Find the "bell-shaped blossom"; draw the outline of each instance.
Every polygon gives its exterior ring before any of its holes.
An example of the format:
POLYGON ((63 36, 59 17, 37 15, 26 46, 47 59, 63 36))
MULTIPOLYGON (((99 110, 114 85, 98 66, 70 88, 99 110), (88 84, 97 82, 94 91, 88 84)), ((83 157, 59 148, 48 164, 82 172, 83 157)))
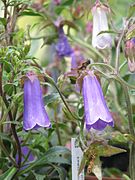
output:
POLYGON ((113 126, 114 123, 111 115, 108 108, 105 100, 103 94, 101 87, 95 75, 90 71, 88 71, 86 75, 83 79, 82 90, 84 102, 84 109, 85 115, 86 129, 89 130, 92 128, 98 130, 102 130, 108 125, 113 126))
POLYGON ((73 51, 71 47, 65 34, 64 33, 64 32, 62 27, 59 27, 58 31, 59 35, 59 38, 57 43, 55 47, 56 47, 56 51, 59 57, 62 57, 67 56, 67 57, 71 55, 73 51))
POLYGON ((135 36, 134 38, 130 38, 132 39, 126 41, 125 46, 125 54, 127 58, 128 62, 128 68, 130 72, 135 72, 135 36))
POLYGON ((51 125, 49 118, 45 110, 43 101, 42 92, 40 85, 40 83, 37 77, 34 73, 30 71, 30 72, 27 73, 27 78, 24 83, 24 105, 23 122, 23 126, 25 130, 30 130, 34 128, 43 127, 50 127, 51 125))
POLYGON ((103 33, 99 35, 98 34, 102 31, 108 31, 108 24, 107 17, 107 13, 109 9, 108 7, 102 4, 101 4, 98 0, 92 9, 93 21, 92 41, 93 48, 94 47, 96 47, 100 49, 109 48, 111 47, 112 43, 112 39, 109 33, 103 33))

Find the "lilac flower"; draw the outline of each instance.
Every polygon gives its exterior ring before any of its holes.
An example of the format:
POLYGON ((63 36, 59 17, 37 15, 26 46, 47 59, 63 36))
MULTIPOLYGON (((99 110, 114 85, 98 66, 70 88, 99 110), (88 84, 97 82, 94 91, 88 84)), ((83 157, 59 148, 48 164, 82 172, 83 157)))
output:
POLYGON ((28 72, 27 74, 27 78, 24 83, 24 117, 23 126, 25 130, 29 130, 34 128, 43 127, 50 127, 51 125, 49 118, 45 110, 43 101, 42 96, 42 91, 40 85, 40 83, 36 75, 32 72, 28 72))
POLYGON ((66 36, 64 33, 62 26, 61 28, 60 26, 58 30, 59 36, 59 37, 58 41, 56 45, 56 50, 59 57, 70 56, 72 53, 73 52, 66 36))
POLYGON ((113 126, 114 123, 108 108, 105 101, 101 87, 96 77, 93 73, 94 72, 89 71, 85 77, 83 79, 83 84, 82 89, 84 102, 84 106, 85 116, 86 126, 87 130, 90 130, 92 128, 98 130, 102 130, 108 125, 113 126))
POLYGON ((98 47, 96 48, 103 49, 108 47, 110 48, 112 44, 112 39, 109 33, 103 33, 99 35, 98 34, 102 31, 108 31, 108 26, 107 15, 106 15, 109 9, 108 7, 102 4, 98 1, 97 1, 95 5, 92 9, 93 21, 93 26, 92 39, 92 43, 93 47, 98 47))

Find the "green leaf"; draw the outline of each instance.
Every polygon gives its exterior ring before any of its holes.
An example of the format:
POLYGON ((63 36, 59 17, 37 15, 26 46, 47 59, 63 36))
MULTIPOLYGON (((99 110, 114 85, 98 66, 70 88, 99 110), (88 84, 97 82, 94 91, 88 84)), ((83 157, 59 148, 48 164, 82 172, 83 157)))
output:
POLYGON ((80 164, 80 166, 78 171, 78 175, 82 172, 85 167, 85 166, 87 162, 87 158, 84 153, 80 164))
POLYGON ((4 91, 5 91, 7 95, 11 96, 14 90, 14 84, 10 83, 8 83, 4 85, 4 91))
POLYGON ((55 103, 54 102, 59 100, 60 98, 59 94, 57 93, 52 93, 46 96, 44 96, 44 101, 46 106, 47 105, 51 103, 55 103))
POLYGON ((32 9, 28 9, 20 13, 20 16, 39 16, 43 17, 43 14, 35 11, 32 9))
POLYGON ((71 163, 71 154, 70 150, 65 147, 60 146, 56 146, 51 148, 46 152, 45 157, 46 158, 48 162, 53 163, 59 163, 66 164, 70 165, 71 163))
POLYGON ((29 166, 23 170, 18 173, 20 175, 28 172, 29 171, 38 167, 39 168, 41 166, 46 165, 44 164, 55 163, 64 164, 71 165, 71 154, 70 150, 65 147, 60 146, 57 146, 50 148, 44 155, 43 157, 33 163, 29 164, 29 166))
POLYGON ((4 140, 8 140, 8 141, 12 142, 12 139, 9 138, 7 134, 3 133, 0 132, 0 138, 4 140))
POLYGON ((59 174, 59 178, 60 180, 64 180, 66 176, 66 173, 64 168, 63 167, 59 167, 54 165, 53 166, 58 173, 59 174))
POLYGON ((5 71, 9 73, 12 68, 13 70, 13 67, 11 63, 5 60, 3 60, 4 66, 5 71))
POLYGON ((0 23, 5 26, 7 23, 5 18, 1 18, 0 16, 0 23))
POLYGON ((106 33, 110 33, 108 34, 112 33, 110 34, 116 34, 118 33, 112 30, 105 30, 107 31, 102 31, 98 33, 98 35, 106 33))
POLYGON ((53 34, 55 35, 51 35, 49 36, 43 37, 43 43, 41 47, 41 49, 44 45, 48 44, 46 45, 51 45, 55 38, 56 39, 57 38, 57 34, 53 34))
POLYGON ((97 157, 94 163, 94 165, 92 169, 93 174, 94 173, 98 180, 102 180, 102 175, 101 162, 99 158, 100 157, 97 157))
POLYGON ((45 179, 45 175, 38 174, 33 172, 33 173, 36 178, 36 180, 44 180, 45 179))
POLYGON ((135 4, 134 4, 130 6, 128 12, 127 18, 129 19, 130 17, 134 15, 135 11, 135 4))
POLYGON ((117 154, 122 153, 127 151, 124 149, 118 148, 113 146, 107 145, 103 146, 103 145, 99 146, 98 147, 99 154, 97 155, 107 157, 117 154))
POLYGON ((0 180, 11 180, 14 174, 16 173, 17 169, 14 167, 12 167, 8 169, 4 174, 0 175, 0 180))

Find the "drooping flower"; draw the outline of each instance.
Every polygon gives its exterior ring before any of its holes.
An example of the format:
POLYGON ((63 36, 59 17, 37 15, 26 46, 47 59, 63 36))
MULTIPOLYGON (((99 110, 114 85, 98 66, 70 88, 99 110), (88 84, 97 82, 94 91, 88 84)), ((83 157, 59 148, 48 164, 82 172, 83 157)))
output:
POLYGON ((85 118, 86 126, 87 130, 90 130, 92 128, 98 130, 102 130, 108 125, 113 126, 114 123, 111 115, 108 108, 105 100, 103 94, 101 87, 95 75, 90 71, 88 71, 86 75, 83 79, 82 90, 84 102, 84 106, 85 118))
POLYGON ((125 46, 125 54, 127 58, 128 62, 128 67, 129 71, 133 73, 134 71, 135 73, 135 37, 132 38, 126 41, 125 46))
POLYGON ((51 125, 49 118, 45 110, 43 101, 42 92, 40 85, 40 83, 36 75, 31 71, 27 73, 27 78, 24 83, 24 109, 23 118, 24 118, 23 122, 23 126, 25 130, 29 130, 34 128, 43 127, 50 127, 51 125))
POLYGON ((98 34, 102 31, 108 31, 108 24, 107 17, 107 13, 109 10, 110 9, 106 6, 102 4, 101 4, 98 0, 92 9, 93 21, 93 26, 92 39, 92 43, 93 47, 96 47, 100 49, 108 48, 106 47, 110 48, 112 44, 112 39, 109 33, 103 33, 99 35, 98 34))
POLYGON ((62 57, 67 56, 67 57, 71 55, 73 51, 71 47, 65 34, 64 35, 63 27, 59 27, 58 31, 59 37, 58 41, 55 47, 56 47, 56 50, 59 57, 62 57))

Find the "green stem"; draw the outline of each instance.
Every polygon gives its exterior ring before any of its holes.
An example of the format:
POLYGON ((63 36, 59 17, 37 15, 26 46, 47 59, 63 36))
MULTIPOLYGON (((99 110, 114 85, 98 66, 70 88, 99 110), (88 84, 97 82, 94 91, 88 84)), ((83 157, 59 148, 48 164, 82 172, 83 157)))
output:
POLYGON ((132 115, 132 108, 129 95, 128 90, 128 88, 124 85, 122 85, 123 87, 124 92, 125 96, 126 103, 127 107, 128 118, 129 122, 129 127, 130 133, 133 137, 135 134, 134 129, 134 125, 132 115))
POLYGON ((125 26, 122 32, 117 45, 116 49, 116 53, 115 66, 115 70, 116 74, 119 74, 119 62, 120 50, 120 46, 125 33, 125 29, 127 28, 129 22, 127 21, 125 26))
POLYGON ((59 128, 58 122, 57 111, 57 106, 54 111, 54 115, 56 127, 56 131, 58 139, 59 145, 62 145, 60 133, 59 128))
POLYGON ((57 86, 52 78, 50 77, 45 73, 45 78, 55 87, 61 98, 63 102, 69 113, 70 113, 73 118, 74 119, 78 119, 78 117, 77 117, 72 113, 65 100, 62 94, 57 86))
MULTIPOLYGON (((126 102, 127 108, 128 118, 129 128, 130 134, 133 136, 135 136, 134 125, 132 115, 132 108, 129 95, 128 90, 128 88, 124 85, 123 84, 123 88, 125 95, 126 102)), ((135 179, 135 170, 134 172, 135 164, 135 145, 132 141, 131 143, 130 152, 130 158, 129 167, 130 175, 131 179, 135 180, 133 179, 135 179)))
POLYGON ((114 79, 118 81, 120 81, 118 82, 122 85, 123 84, 128 87, 134 89, 135 89, 135 86, 130 84, 129 84, 125 81, 118 75, 114 73, 115 71, 115 69, 111 66, 107 64, 101 63, 93 63, 91 64, 87 67, 92 68, 94 66, 98 66, 108 68, 108 70, 109 70, 113 71, 111 73, 107 75, 99 70, 98 71, 102 73, 107 79, 114 79))

